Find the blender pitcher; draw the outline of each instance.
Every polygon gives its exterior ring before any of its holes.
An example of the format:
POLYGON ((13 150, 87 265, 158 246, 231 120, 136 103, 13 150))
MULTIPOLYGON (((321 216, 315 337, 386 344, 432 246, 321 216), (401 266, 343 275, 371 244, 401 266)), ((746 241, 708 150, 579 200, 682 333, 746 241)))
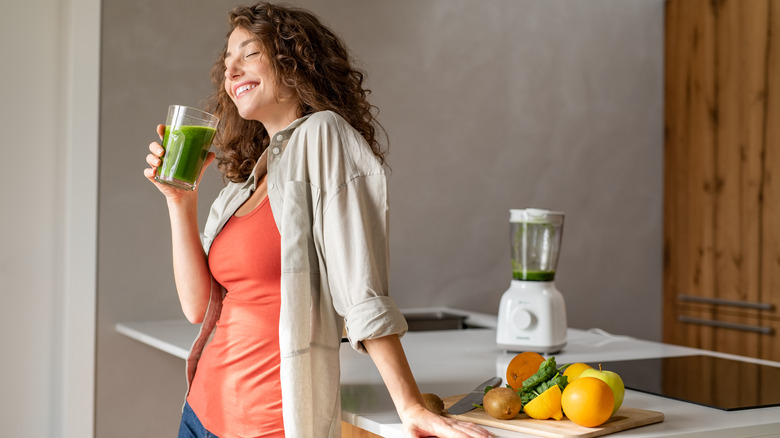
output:
POLYGON ((514 280, 525 281, 553 281, 555 276, 563 228, 563 214, 537 209, 527 209, 523 210, 510 210, 511 260, 514 280))
POLYGON ((509 289, 503 293, 500 303, 497 326, 497 343, 499 347, 511 351, 534 351, 542 353, 552 353, 560 351, 566 345, 566 331, 567 327, 565 303, 562 295, 554 283, 563 230, 564 214, 536 208, 510 210, 510 235, 512 278, 509 289))

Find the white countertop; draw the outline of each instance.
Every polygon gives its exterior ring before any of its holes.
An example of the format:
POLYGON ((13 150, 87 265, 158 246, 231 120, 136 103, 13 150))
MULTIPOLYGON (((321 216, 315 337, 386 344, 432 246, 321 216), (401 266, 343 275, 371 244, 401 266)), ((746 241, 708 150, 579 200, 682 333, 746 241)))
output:
MULTIPOLYGON (((481 382, 492 376, 504 377, 507 363, 515 354, 500 351, 495 344, 495 329, 472 329, 468 330, 449 330, 407 333, 402 339, 411 367, 422 392, 431 392, 444 397, 468 392, 481 382)), ((663 436, 686 437, 780 437, 780 407, 763 408, 729 412, 628 390, 622 406, 664 412, 664 422, 620 432, 620 437, 656 437, 663 436)), ((345 342, 341 347, 342 419, 365 430, 389 438, 403 438, 401 424, 379 374, 368 356, 356 352, 345 342)), ((734 356, 612 335, 597 330, 589 331, 569 329, 567 347, 555 356, 558 363, 590 362, 703 354, 735 358, 734 356)), ((182 320, 127 323, 117 325, 118 331, 132 338, 184 359, 199 327, 182 320)), ((499 437, 514 438, 529 435, 492 428, 487 428, 499 437)), ((739 359, 779 366, 780 363, 743 358, 739 359)))

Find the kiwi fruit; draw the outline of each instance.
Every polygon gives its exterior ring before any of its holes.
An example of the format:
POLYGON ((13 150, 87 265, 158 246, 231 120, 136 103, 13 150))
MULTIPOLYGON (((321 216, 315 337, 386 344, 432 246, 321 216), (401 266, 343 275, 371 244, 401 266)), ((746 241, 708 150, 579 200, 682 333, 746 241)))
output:
POLYGON ((442 415, 444 408, 443 402, 441 398, 435 394, 429 393, 424 393, 422 395, 425 406, 428 410, 438 415, 442 415))
POLYGON ((518 415, 522 406, 521 398, 513 389, 505 387, 498 387, 490 390, 483 396, 483 406, 486 413, 492 417, 497 419, 504 420, 512 419, 518 415))

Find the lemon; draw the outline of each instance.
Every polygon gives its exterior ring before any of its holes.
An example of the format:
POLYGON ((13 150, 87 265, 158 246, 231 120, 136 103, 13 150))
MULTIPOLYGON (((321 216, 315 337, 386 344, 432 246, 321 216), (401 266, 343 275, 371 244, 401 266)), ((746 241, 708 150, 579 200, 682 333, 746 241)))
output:
POLYGON ((544 420, 551 418, 558 420, 563 419, 563 414, 561 404, 561 397, 562 393, 559 385, 554 385, 535 398, 524 406, 524 412, 531 418, 544 420))
POLYGON ((575 363, 568 366, 565 370, 563 374, 568 377, 568 383, 570 383, 579 377, 582 372, 587 369, 593 368, 589 365, 584 363, 575 363))

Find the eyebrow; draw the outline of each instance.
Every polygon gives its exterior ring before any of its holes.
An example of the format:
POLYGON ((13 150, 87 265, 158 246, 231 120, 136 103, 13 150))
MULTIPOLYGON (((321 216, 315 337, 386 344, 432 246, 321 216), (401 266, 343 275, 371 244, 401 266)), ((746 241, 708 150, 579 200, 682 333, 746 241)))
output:
MULTIPOLYGON (((251 43, 256 41, 255 39, 251 39, 251 38, 244 41, 239 44, 238 49, 241 49, 247 45, 251 43)), ((225 58, 228 58, 231 54, 231 52, 227 51, 225 54, 225 58)))

